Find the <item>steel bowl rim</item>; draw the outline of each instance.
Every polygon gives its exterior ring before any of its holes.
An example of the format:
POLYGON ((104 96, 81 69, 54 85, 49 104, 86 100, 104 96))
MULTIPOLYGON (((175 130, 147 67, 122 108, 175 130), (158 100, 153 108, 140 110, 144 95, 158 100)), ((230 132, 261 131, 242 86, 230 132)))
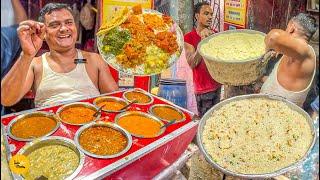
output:
POLYGON ((133 143, 131 134, 126 130, 120 126, 114 123, 110 122, 92 122, 92 123, 85 125, 78 129, 74 137, 74 141, 77 147, 85 154, 91 157, 102 159, 106 159, 115 158, 120 156, 128 152, 132 146, 132 142, 133 143), (121 151, 115 154, 111 155, 100 155, 94 154, 84 149, 81 145, 79 141, 80 136, 83 131, 92 127, 96 127, 98 126, 103 126, 111 128, 120 132, 125 136, 127 140, 127 144, 125 148, 121 151))
MULTIPOLYGON (((144 112, 138 111, 126 111, 128 112, 124 112, 117 115, 114 120, 115 123, 120 126, 119 123, 120 118, 125 117, 123 116, 134 115, 139 115, 147 117, 159 123, 160 123, 161 126, 165 125, 164 124, 160 119, 155 116, 152 115, 144 112)), ((156 136, 152 137, 147 137, 135 134, 128 131, 132 136, 139 138, 155 138, 160 136, 166 131, 166 127, 162 128, 161 128, 159 133, 156 136)))
POLYGON ((269 178, 273 177, 278 176, 296 168, 302 164, 306 159, 314 145, 316 140, 315 131, 312 118, 301 108, 295 104, 279 96, 268 94, 250 94, 248 95, 242 95, 233 97, 220 102, 213 107, 208 111, 205 114, 201 119, 199 123, 198 130, 196 135, 199 146, 200 151, 204 156, 208 163, 213 167, 228 175, 251 179, 254 178, 269 178), (202 142, 202 135, 203 129, 208 119, 206 117, 210 115, 213 111, 219 109, 226 104, 237 100, 250 99, 252 98, 264 98, 281 101, 285 103, 292 109, 302 114, 307 120, 310 127, 313 139, 308 149, 304 155, 300 160, 295 162, 288 166, 280 169, 276 171, 262 174, 245 174, 232 171, 226 169, 222 167, 217 163, 210 158, 211 157, 206 151, 202 142))
POLYGON ((33 146, 39 143, 43 143, 46 141, 50 141, 54 140, 59 141, 66 143, 70 146, 74 146, 72 147, 78 151, 74 153, 80 154, 79 155, 79 163, 77 167, 70 176, 67 177, 66 180, 71 180, 75 178, 80 172, 84 165, 85 160, 85 156, 83 152, 79 150, 75 143, 70 139, 65 137, 57 136, 52 136, 50 137, 46 137, 38 139, 35 140, 30 142, 25 145, 19 150, 17 154, 23 154, 27 150, 33 146))
POLYGON ((176 122, 174 124, 182 122, 186 120, 186 115, 179 109, 173 106, 166 104, 154 104, 156 105, 152 105, 149 109, 149 113, 150 113, 154 116, 163 121, 167 122, 171 122, 171 121, 164 119, 163 119, 159 117, 153 112, 154 108, 160 107, 164 107, 172 109, 176 111, 182 116, 181 120, 176 120, 176 122))
MULTIPOLYGON (((118 97, 108 96, 104 96, 102 97, 98 97, 94 99, 93 103, 97 108, 101 108, 98 105, 98 100, 100 103, 100 99, 102 101, 109 99, 113 100, 117 102, 122 102, 126 104, 124 105, 128 105, 129 104, 128 101, 125 100, 125 99, 118 97)), ((120 111, 116 111, 106 110, 102 109, 103 112, 112 113, 118 113, 126 111, 129 107, 126 108, 120 111)))
POLYGON ((56 132, 59 128, 61 123, 60 120, 57 115, 51 112, 37 111, 34 112, 32 112, 24 114, 19 115, 10 121, 10 122, 7 127, 7 133, 9 136, 11 138, 18 141, 28 142, 33 141, 33 140, 42 138, 47 137, 51 135, 56 132), (55 120, 56 124, 54 128, 50 131, 44 135, 40 137, 34 138, 21 138, 14 136, 11 132, 11 130, 12 126, 20 120, 22 120, 31 116, 32 118, 32 115, 42 115, 51 119, 55 120))
POLYGON ((135 103, 133 104, 142 105, 149 105, 153 103, 154 102, 154 98, 150 95, 144 91, 137 89, 130 89, 132 90, 128 90, 124 92, 122 96, 123 98, 124 99, 129 102, 133 102, 128 99, 127 98, 125 95, 131 92, 136 92, 141 93, 149 97, 150 98, 150 102, 146 103, 135 103))
POLYGON ((85 123, 81 123, 77 124, 71 123, 65 121, 60 117, 60 113, 65 109, 71 106, 71 107, 79 105, 80 106, 89 107, 87 108, 93 109, 97 111, 99 109, 96 106, 90 103, 86 102, 73 102, 75 103, 71 103, 63 105, 60 107, 59 108, 56 112, 57 118, 62 122, 69 125, 80 126, 88 124, 92 122, 94 122, 100 119, 101 115, 101 113, 98 113, 97 117, 93 120, 85 123))
POLYGON ((235 62, 233 61, 227 61, 214 57, 210 57, 203 53, 201 49, 202 45, 206 43, 213 38, 222 34, 238 33, 241 32, 252 34, 259 34, 265 36, 266 36, 266 34, 262 32, 254 30, 248 29, 238 29, 234 30, 229 30, 221 32, 216 33, 211 35, 204 39, 198 44, 197 48, 200 55, 207 61, 213 61, 228 64, 242 64, 257 61, 265 57, 265 53, 259 56, 250 58, 235 62), (212 60, 213 59, 215 60, 212 60))

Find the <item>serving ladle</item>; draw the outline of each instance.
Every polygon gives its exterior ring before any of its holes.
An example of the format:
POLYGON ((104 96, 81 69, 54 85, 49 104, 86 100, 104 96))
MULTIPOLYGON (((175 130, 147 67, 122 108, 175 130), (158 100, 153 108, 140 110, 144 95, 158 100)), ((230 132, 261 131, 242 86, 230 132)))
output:
POLYGON ((100 114, 102 109, 106 104, 102 105, 93 115, 95 117, 96 117, 100 114))
POLYGON ((173 120, 171 121, 168 123, 167 123, 160 127, 160 129, 165 128, 175 123, 176 121, 177 120, 173 120))
POLYGON ((135 100, 131 102, 119 110, 120 111, 124 110, 125 109, 133 104, 138 102, 139 101, 135 100))

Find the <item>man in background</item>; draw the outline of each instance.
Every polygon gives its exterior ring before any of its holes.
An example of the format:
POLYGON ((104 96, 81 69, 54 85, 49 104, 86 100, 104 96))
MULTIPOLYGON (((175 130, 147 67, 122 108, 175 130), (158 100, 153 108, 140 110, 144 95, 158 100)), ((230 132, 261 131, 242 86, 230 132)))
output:
POLYGON ((265 38, 265 42, 267 50, 274 50, 275 52, 283 55, 279 62, 275 66, 273 70, 263 85, 260 92, 263 93, 277 95, 285 98, 301 107, 303 104, 312 86, 316 71, 316 55, 312 47, 308 43, 316 31, 317 27, 315 18, 309 15, 301 13, 291 19, 285 31, 278 29, 274 29, 269 32, 265 38))
POLYGON ((197 50, 197 46, 201 40, 213 34, 213 32, 210 27, 211 27, 213 15, 213 11, 209 3, 205 2, 201 2, 195 5, 195 17, 197 21, 197 25, 195 29, 188 33, 184 36, 186 57, 188 63, 193 72, 193 79, 196 99, 197 103, 198 115, 201 117, 213 106, 220 101, 220 93, 221 85, 213 79, 209 73, 205 63, 203 59, 197 50))
MULTIPOLYGON (((1 1, 1 4, 5 3, 9 5, 10 7, 12 6, 11 10, 14 11, 10 14, 14 14, 13 19, 14 17, 14 22, 12 25, 10 22, 4 23, 6 22, 1 22, 1 81, 3 78, 9 71, 18 57, 21 51, 21 49, 19 39, 17 33, 17 28, 19 23, 27 19, 26 11, 25 10, 22 5, 21 6, 20 0, 12 0, 10 1, 1 1)), ((1 104, 1 115, 3 115, 9 112, 8 110, 5 110, 1 104)), ((8 14, 3 14, 3 12, 7 12, 8 13, 7 11, 2 11, 1 14, 1 18, 3 17, 7 17, 8 19, 8 14)))

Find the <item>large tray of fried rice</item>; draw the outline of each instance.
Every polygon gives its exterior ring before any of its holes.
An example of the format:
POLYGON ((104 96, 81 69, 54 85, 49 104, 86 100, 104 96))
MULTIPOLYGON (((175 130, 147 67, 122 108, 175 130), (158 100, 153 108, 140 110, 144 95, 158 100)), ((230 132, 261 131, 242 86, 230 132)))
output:
POLYGON ((315 140, 315 130, 310 117, 304 110, 292 103, 280 97, 268 95, 257 94, 253 95, 246 95, 234 97, 221 102, 208 111, 203 117, 200 122, 197 136, 200 149, 209 163, 215 168, 229 175, 245 178, 268 178, 277 176, 293 169, 302 163, 307 156, 314 144, 315 140))

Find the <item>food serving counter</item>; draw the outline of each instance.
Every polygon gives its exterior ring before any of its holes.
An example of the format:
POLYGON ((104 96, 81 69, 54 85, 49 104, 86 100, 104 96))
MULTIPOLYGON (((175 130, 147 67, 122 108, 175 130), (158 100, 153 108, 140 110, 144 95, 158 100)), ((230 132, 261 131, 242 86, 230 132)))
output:
MULTIPOLYGON (((137 89, 153 97, 152 103, 147 105, 133 104, 125 111, 137 111, 149 113, 149 110, 152 105, 159 104, 168 104, 173 106, 182 111, 185 116, 185 120, 180 122, 180 121, 166 128, 165 132, 159 136, 154 138, 139 138, 132 135, 132 146, 126 153, 118 157, 107 159, 101 159, 92 157, 85 155, 85 159, 82 168, 75 178, 76 179, 113 179, 117 178, 126 179, 150 179, 159 173, 179 158, 180 155, 186 150, 188 145, 192 140, 196 133, 198 124, 193 113, 187 110, 177 106, 170 102, 162 98, 153 95, 140 89, 137 89)), ((18 113, 11 114, 1 117, 2 126, 5 130, 5 145, 7 149, 7 155, 9 160, 13 155, 17 154, 20 149, 29 142, 15 140, 8 136, 8 124, 16 117, 22 114, 26 114, 37 111, 42 111, 56 113, 61 106, 65 104, 69 104, 74 102, 68 102, 54 106, 35 109, 18 113)), ((67 138, 73 141, 77 131, 81 126, 72 125, 61 122, 59 128, 52 134, 48 137, 57 136, 67 138)), ((112 113, 102 112, 99 121, 110 122, 114 123, 115 117, 118 113, 112 113)), ((122 98, 125 91, 124 90, 98 96, 98 97, 109 96, 122 98)), ((78 102, 88 102, 92 104, 97 97, 89 97, 91 98, 75 101, 78 102)), ((14 174, 16 179, 18 176, 14 174)))

